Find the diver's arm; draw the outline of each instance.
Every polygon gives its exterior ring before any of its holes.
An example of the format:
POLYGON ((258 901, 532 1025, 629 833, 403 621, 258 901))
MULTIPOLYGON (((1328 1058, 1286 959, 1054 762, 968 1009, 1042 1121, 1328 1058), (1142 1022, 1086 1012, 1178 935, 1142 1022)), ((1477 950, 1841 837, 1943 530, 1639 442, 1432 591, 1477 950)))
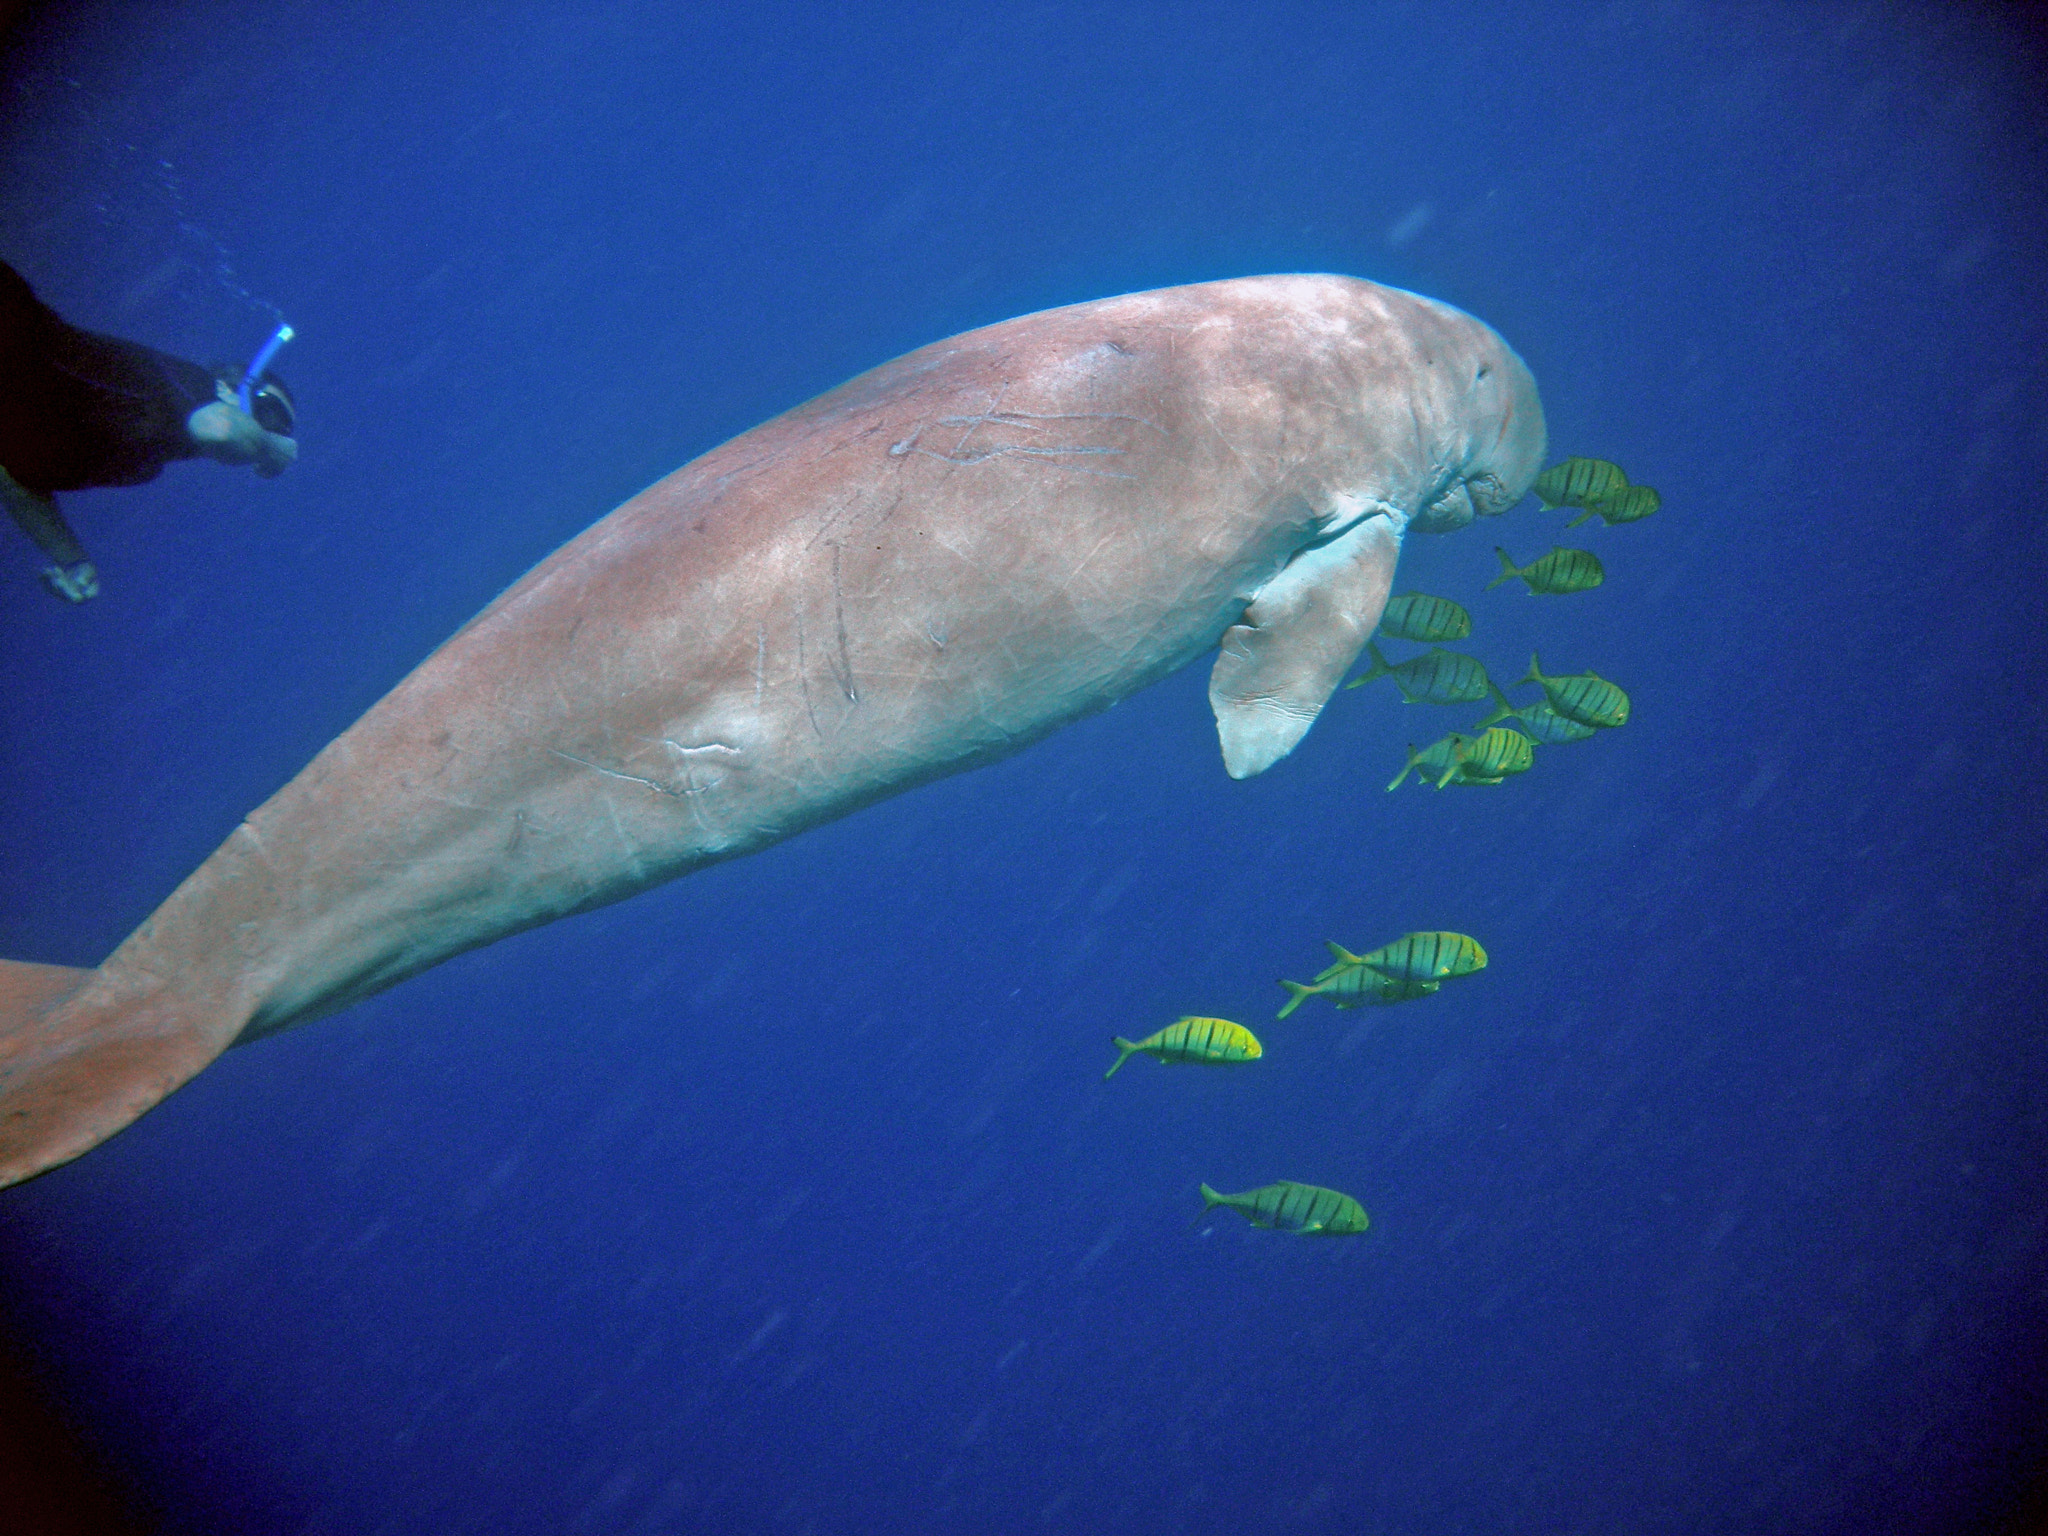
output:
POLYGON ((0 467, 0 494, 14 520, 47 558, 60 565, 68 566, 86 560, 86 553, 51 498, 26 489, 0 467))
POLYGON ((78 539, 63 518, 52 498, 26 489, 0 467, 0 501, 4 501, 10 515, 51 563, 41 574, 50 591, 72 602, 81 602, 97 595, 99 588, 97 574, 78 539))
POLYGON ((266 431, 252 416, 225 401, 215 401, 194 410, 187 418, 186 430, 202 454, 228 464, 251 464, 262 477, 275 477, 296 461, 297 443, 291 438, 266 431))

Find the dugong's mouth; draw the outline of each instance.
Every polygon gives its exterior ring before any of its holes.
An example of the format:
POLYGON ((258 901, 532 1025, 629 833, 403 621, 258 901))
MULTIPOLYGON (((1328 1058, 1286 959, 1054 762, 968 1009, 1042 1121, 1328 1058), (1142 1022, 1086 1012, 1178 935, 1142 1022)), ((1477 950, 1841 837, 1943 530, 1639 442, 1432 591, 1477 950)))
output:
POLYGON ((1506 512, 1521 499, 1523 492, 1512 492, 1497 474, 1488 471, 1471 475, 1464 483, 1476 513, 1483 516, 1499 515, 1506 512))
POLYGON ((1410 521, 1410 530, 1423 533, 1448 533, 1467 526, 1474 520, 1477 509, 1467 481, 1461 478, 1453 481, 1443 490, 1425 504, 1410 521))
POLYGON ((1422 508, 1408 523, 1412 530, 1424 533, 1448 533, 1467 526, 1478 516, 1498 515, 1510 509, 1521 496, 1513 494, 1498 475, 1490 471, 1482 471, 1454 480, 1422 508))

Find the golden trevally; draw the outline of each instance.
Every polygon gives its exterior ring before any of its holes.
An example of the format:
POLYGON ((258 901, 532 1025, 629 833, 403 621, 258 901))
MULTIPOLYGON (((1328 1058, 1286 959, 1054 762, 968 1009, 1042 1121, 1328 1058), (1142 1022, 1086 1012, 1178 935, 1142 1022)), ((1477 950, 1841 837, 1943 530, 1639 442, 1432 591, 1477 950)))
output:
POLYGON ((1353 689, 1382 677, 1392 677, 1406 701, 1451 704, 1476 701, 1486 696, 1489 682, 1483 665, 1475 658, 1437 647, 1397 664, 1389 664, 1373 642, 1366 646, 1374 664, 1365 674, 1345 685, 1353 689))
POLYGON ((1533 764, 1533 744, 1529 736, 1495 727, 1486 729, 1476 737, 1466 738, 1454 753, 1454 769, 1439 780, 1438 788, 1451 784, 1497 784, 1505 778, 1528 770, 1533 764))
POLYGON ((1389 793, 1398 788, 1411 772, 1419 772, 1423 777, 1438 778, 1456 771, 1456 754, 1460 745, 1470 738, 1454 732, 1419 751, 1411 742, 1403 769, 1387 787, 1389 793))
POLYGON ((1606 498, 1586 504, 1583 512, 1563 525, 1568 529, 1597 515, 1609 526, 1640 520, 1659 510, 1661 506, 1661 497, 1657 491, 1647 485, 1631 485, 1606 498))
POLYGON ((1358 962, 1394 979, 1409 981, 1443 980, 1472 974, 1488 965, 1485 951, 1473 938, 1460 933, 1441 931, 1411 932, 1388 944, 1358 957, 1358 962))
POLYGON ((1468 638, 1473 631, 1469 611, 1451 600, 1416 592, 1398 594, 1388 600, 1378 627, 1379 633, 1392 638, 1421 643, 1434 643, 1468 638))
POLYGON ((1542 472, 1531 487, 1545 509, 1563 506, 1585 507, 1594 502, 1604 500, 1628 488, 1628 478, 1618 466, 1608 461, 1578 457, 1572 457, 1542 472))
POLYGON ((1529 736, 1482 726, 1476 735, 1452 733, 1419 752, 1411 743, 1402 772, 1388 786, 1389 791, 1397 789, 1411 771, 1420 771, 1418 783, 1432 776, 1438 790, 1453 784, 1470 785, 1499 784, 1505 777, 1525 771, 1534 764, 1529 736))
POLYGON ((1557 713, 1582 724, 1602 728, 1616 728, 1626 723, 1630 713, 1630 702, 1626 693, 1616 685, 1591 673, 1546 677, 1541 673, 1538 659, 1533 653, 1530 670, 1521 683, 1535 683, 1543 687, 1548 703, 1557 713))
POLYGON ((1490 690, 1497 707, 1473 728, 1477 732, 1486 730, 1501 721, 1513 720, 1518 728, 1538 742, 1549 744, 1559 744, 1587 739, 1596 733, 1596 728, 1556 712, 1546 700, 1519 707, 1513 706, 1498 689, 1490 690))
POLYGON ((1518 576, 1526 582, 1532 595, 1563 595, 1589 590, 1603 584, 1604 568, 1598 558, 1589 551, 1557 547, 1523 567, 1517 567, 1504 549, 1495 547, 1502 566, 1501 574, 1486 585, 1489 589, 1518 576))
POLYGON ((1226 1020, 1188 1015, 1137 1043, 1119 1036, 1113 1039, 1121 1054, 1103 1077, 1113 1076, 1133 1053, 1147 1052, 1166 1064, 1230 1064, 1260 1059, 1263 1053, 1262 1045, 1246 1028, 1226 1020))
POLYGON ((1300 1235, 1355 1235, 1368 1229, 1369 1217, 1356 1200, 1336 1190, 1284 1180, 1253 1190, 1235 1194, 1221 1194, 1203 1182, 1200 1188, 1205 1207, 1197 1222, 1216 1206, 1226 1206, 1240 1212, 1256 1227, 1284 1229, 1300 1235))
POLYGON ((1283 979, 1278 983, 1290 992, 1290 999, 1275 1017, 1285 1019, 1311 996, 1328 997, 1338 1008, 1389 1005, 1430 995, 1440 989, 1440 981, 1407 981, 1389 977, 1363 964, 1362 959, 1332 942, 1327 946, 1339 960, 1319 974, 1310 985, 1283 979))

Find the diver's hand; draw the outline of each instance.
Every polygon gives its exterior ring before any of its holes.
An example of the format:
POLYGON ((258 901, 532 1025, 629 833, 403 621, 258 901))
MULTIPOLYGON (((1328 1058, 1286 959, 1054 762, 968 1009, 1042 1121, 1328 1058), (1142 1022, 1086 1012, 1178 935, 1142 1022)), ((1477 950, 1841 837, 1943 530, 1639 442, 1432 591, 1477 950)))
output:
POLYGON ((96 569, 90 561, 78 561, 69 566, 51 565, 40 572, 44 584, 52 593, 73 603, 81 603, 98 595, 100 589, 96 569))
POLYGON ((254 418, 234 405, 219 400, 194 410, 187 418, 187 432, 205 455, 230 464, 250 464, 264 477, 275 477, 295 462, 298 447, 293 439, 265 431, 254 418))
POLYGON ((296 461, 298 446, 294 439, 265 431, 263 435, 264 440, 254 461, 255 472, 262 478, 273 478, 281 474, 296 461))

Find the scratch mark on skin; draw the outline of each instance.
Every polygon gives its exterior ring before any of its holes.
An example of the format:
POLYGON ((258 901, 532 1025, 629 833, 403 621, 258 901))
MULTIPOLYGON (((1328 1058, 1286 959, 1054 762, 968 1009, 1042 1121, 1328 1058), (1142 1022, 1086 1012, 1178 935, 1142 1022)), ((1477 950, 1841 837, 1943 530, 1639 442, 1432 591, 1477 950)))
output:
POLYGON ((876 422, 864 426, 830 442, 809 461, 815 464, 822 463, 835 455, 860 445, 883 429, 883 424, 876 422))
POLYGON ((1074 564, 1066 577, 1062 582, 1060 590, 1064 593, 1070 591, 1096 557, 1112 542, 1112 535, 1105 534, 1074 564))
MULTIPOLYGON (((1023 456, 1063 460, 1079 456, 1124 456, 1129 450, 1115 446, 1078 444, 1050 445, 1007 443, 969 450, 968 444, 983 426, 998 425, 1025 432, 1044 432, 1044 423, 1093 421, 1102 422, 1124 421, 1148 428, 1164 438, 1172 435, 1150 420, 1133 414, 1098 412, 1042 413, 1001 410, 1001 402, 1009 387, 1006 381, 992 398, 988 409, 977 414, 940 417, 935 424, 964 428, 950 451, 940 452, 917 446, 924 427, 891 447, 891 455, 915 453, 944 463, 971 466, 1006 457, 1023 456)), ((1059 467, 1108 478, 1134 479, 1138 477, 1124 472, 1089 468, 1080 464, 1064 463, 1059 467)))
POLYGON ((552 754, 563 759, 591 769, 605 776, 643 785, 659 794, 673 796, 679 792, 673 788, 654 780, 617 771, 561 751, 557 749, 549 748, 552 754))
MULTIPOLYGON (((628 834, 618 815, 617 808, 609 796, 602 800, 603 807, 635 878, 644 878, 644 867, 636 844, 628 834)), ((652 780, 618 772, 556 749, 548 748, 553 755, 593 770, 606 776, 640 784, 662 795, 674 795, 673 790, 652 780)))
POLYGON ((722 753, 734 758, 741 756, 741 750, 726 743, 714 741, 688 746, 669 738, 660 738, 660 744, 670 750, 680 760, 684 773, 684 782, 680 790, 670 792, 690 796, 700 795, 716 788, 725 781, 727 774, 720 773, 709 778, 708 782, 699 782, 695 754, 708 753, 722 753))
POLYGON ((992 396, 988 410, 976 417, 943 418, 941 424, 961 424, 966 427, 951 453, 946 455, 930 454, 928 450, 920 450, 935 458, 944 458, 957 462, 967 443, 980 426, 987 422, 991 414, 999 411, 1002 399, 1006 396, 1010 381, 1005 380, 992 396))
POLYGON ((838 650, 838 664, 834 671, 835 678, 849 703, 858 704, 859 700, 853 681, 849 642, 845 622, 842 577, 842 546, 834 541, 832 549, 833 581, 838 650))
MULTIPOLYGON (((1040 447, 1025 445, 1003 445, 979 452, 971 456, 950 456, 919 448, 913 451, 941 462, 965 466, 977 465, 995 459, 1016 456, 1055 458, 1086 454, 1123 455, 1127 450, 1111 447, 1083 446, 1040 447)), ((1062 468, 1108 478, 1135 479, 1139 477, 1125 472, 1091 469, 1081 465, 1061 464, 1062 468)))
POLYGON ((800 607, 794 616, 797 647, 797 675, 808 718, 816 734, 823 740, 825 734, 817 719, 815 707, 808 684, 808 672, 805 647, 805 638, 802 612, 800 607))
MULTIPOLYGON (((698 798, 722 785, 727 775, 721 773, 704 782, 698 782, 692 754, 717 752, 739 757, 740 749, 716 741, 688 747, 668 737, 659 740, 682 760, 685 778, 680 787, 642 776, 621 772, 556 749, 549 749, 554 755, 609 777, 640 785, 659 795, 677 800, 686 805, 700 830, 709 831, 710 827, 698 798)), ((642 868, 637 847, 628 836, 618 816, 616 806, 607 798, 605 809, 637 876, 642 868)), ((510 846, 516 848, 526 828, 524 814, 515 812, 515 826, 510 846)))
POLYGON ((764 464, 772 461, 774 455, 767 453, 761 453, 725 471, 713 479, 710 483, 711 488, 721 494, 736 480, 750 474, 764 464))
POLYGON ((813 549, 820 543, 833 544, 827 537, 839 521, 851 511, 856 509, 856 503, 841 502, 833 507, 821 520, 816 531, 806 545, 806 550, 813 549))
MULTIPOLYGON (((822 543, 830 545, 835 542, 827 537, 843 517, 868 513, 864 502, 850 501, 833 509, 819 524, 817 529, 805 546, 807 552, 822 543)), ((873 527, 880 527, 902 503, 903 498, 899 492, 880 513, 867 514, 873 527)))
POLYGON ((992 410, 975 417, 951 417, 938 419, 941 425, 948 425, 996 421, 1013 424, 1033 422, 1088 420, 1113 421, 1126 421, 1147 427, 1163 437, 1170 437, 1171 433, 1150 420, 1131 413, 1082 412, 1060 413, 1045 413, 992 410))
POLYGON ((902 504, 904 497, 899 493, 891 499, 889 505, 872 518, 872 527, 877 528, 889 520, 902 504))
POLYGON ((637 846, 627 834, 610 799, 605 798, 604 808, 622 848, 635 878, 644 878, 644 871, 637 846))
POLYGON ((755 703, 757 710, 762 703, 764 694, 765 661, 767 645, 765 630, 765 624, 757 624, 757 651, 754 672, 754 685, 755 703))

